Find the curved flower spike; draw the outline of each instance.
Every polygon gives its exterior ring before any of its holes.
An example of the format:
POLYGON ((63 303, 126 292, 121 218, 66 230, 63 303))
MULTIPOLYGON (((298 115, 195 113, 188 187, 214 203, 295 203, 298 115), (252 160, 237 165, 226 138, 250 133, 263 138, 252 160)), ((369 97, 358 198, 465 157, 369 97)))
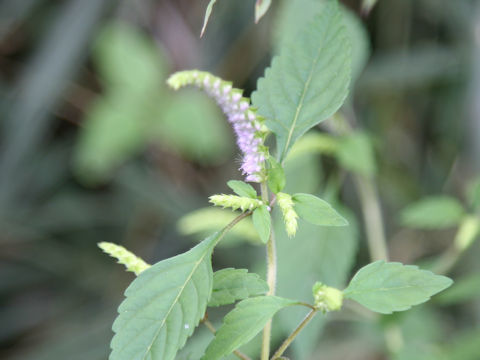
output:
POLYGON ((204 90, 210 97, 214 98, 217 103, 226 115, 228 120, 233 128, 237 138, 237 144, 243 154, 242 164, 240 169, 245 176, 246 181, 253 182, 261 182, 264 178, 265 167, 264 163, 267 155, 267 150, 263 144, 266 127, 263 125, 264 119, 257 114, 255 109, 250 106, 250 99, 242 97, 242 90, 233 88, 231 83, 214 76, 209 73, 195 70, 178 72, 170 76, 167 82, 169 86, 176 90, 187 85, 194 85, 204 90))

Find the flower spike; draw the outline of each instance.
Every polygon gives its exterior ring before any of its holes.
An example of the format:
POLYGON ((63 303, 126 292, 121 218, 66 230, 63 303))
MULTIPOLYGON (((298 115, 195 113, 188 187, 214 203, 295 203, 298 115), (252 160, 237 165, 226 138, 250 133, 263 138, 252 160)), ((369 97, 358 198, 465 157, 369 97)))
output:
POLYGON ((237 139, 237 144, 243 154, 243 160, 240 169, 245 176, 246 181, 253 182, 261 182, 264 178, 265 167, 264 163, 267 155, 267 151, 263 144, 266 127, 263 125, 264 119, 257 114, 255 109, 250 106, 250 100, 242 96, 242 90, 233 88, 231 83, 214 76, 209 73, 195 70, 185 71, 174 73, 167 81, 168 85, 176 90, 187 85, 193 85, 202 89, 211 97, 216 101, 226 115, 235 132, 237 139))

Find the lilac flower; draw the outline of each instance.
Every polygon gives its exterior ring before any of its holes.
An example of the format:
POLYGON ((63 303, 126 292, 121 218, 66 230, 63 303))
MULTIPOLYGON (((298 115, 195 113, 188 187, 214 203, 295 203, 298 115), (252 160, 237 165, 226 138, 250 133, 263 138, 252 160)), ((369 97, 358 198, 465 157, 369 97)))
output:
POLYGON ((249 100, 242 97, 241 90, 233 88, 231 84, 224 81, 205 72, 195 71, 188 71, 175 74, 167 81, 175 89, 188 84, 193 84, 205 90, 208 95, 216 101, 226 115, 235 132, 238 146, 243 154, 242 164, 240 169, 245 176, 246 181, 253 182, 261 182, 263 177, 264 164, 265 158, 265 149, 263 145, 262 127, 261 118, 257 116, 255 111, 250 108, 249 100))

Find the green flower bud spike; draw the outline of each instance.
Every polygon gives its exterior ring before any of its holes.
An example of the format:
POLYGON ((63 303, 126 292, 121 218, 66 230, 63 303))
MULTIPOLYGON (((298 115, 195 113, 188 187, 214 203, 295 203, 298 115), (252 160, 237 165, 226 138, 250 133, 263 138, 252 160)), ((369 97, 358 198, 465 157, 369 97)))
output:
POLYGON ((263 202, 257 199, 255 199, 233 195, 228 195, 223 194, 219 195, 214 195, 209 197, 209 201, 215 206, 221 206, 224 208, 231 208, 234 210, 241 209, 243 212, 253 210, 263 205, 263 202))
POLYGON ((326 285, 320 282, 316 282, 313 287, 312 290, 314 298, 314 306, 318 309, 325 313, 331 311, 337 311, 341 309, 343 301, 343 292, 340 290, 326 285))
POLYGON ((276 194, 277 198, 277 202, 282 212, 284 219, 286 230, 289 237, 293 237, 296 233, 298 225, 297 220, 298 216, 294 209, 294 205, 291 195, 284 193, 280 192, 276 194))
POLYGON ((126 270, 134 273, 138 276, 142 272, 147 269, 151 266, 141 259, 123 247, 119 245, 113 243, 107 242, 102 242, 97 244, 103 251, 112 257, 117 259, 119 264, 123 264, 126 268, 126 270))

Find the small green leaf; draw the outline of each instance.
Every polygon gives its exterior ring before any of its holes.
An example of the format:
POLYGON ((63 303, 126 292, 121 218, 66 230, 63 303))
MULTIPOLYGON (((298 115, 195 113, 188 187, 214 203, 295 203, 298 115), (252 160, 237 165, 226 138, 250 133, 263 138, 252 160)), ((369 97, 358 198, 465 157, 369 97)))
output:
POLYGON ((234 303, 235 301, 245 299, 251 296, 264 295, 268 290, 268 284, 256 274, 250 273, 245 269, 238 269, 228 268, 217 271, 213 275, 213 284, 212 295, 208 304, 211 307, 220 306, 234 303))
POLYGON ((287 158, 287 162, 294 160, 304 155, 311 154, 324 154, 331 155, 335 154, 339 144, 339 139, 328 134, 317 132, 312 131, 301 138, 292 148, 287 158))
POLYGON ((119 314, 112 327, 115 335, 111 343, 112 351, 109 360, 155 359, 173 360, 178 350, 183 347, 187 339, 193 332, 199 321, 203 318, 212 289, 212 280, 211 255, 214 247, 218 241, 220 233, 216 233, 205 240, 187 252, 159 262, 141 273, 126 290, 125 294, 126 298, 118 309, 119 314))
POLYGON ((257 198, 257 193, 255 189, 249 184, 242 181, 235 180, 231 180, 227 182, 227 184, 237 195, 244 197, 257 198))
POLYGON ((282 165, 278 162, 272 157, 269 157, 269 163, 270 167, 268 171, 268 185, 271 191, 276 194, 281 191, 282 191, 285 186, 286 182, 285 173, 282 165))
POLYGON ((355 133, 348 135, 341 140, 336 154, 339 161, 342 167, 350 171, 369 177, 375 175, 376 171, 376 165, 373 147, 371 141, 367 135, 361 132, 355 132, 355 133))
POLYGON ((210 1, 206 9, 205 15, 204 17, 204 21, 201 32, 200 37, 202 37, 206 29, 213 7, 217 0, 210 0, 210 1))
POLYGON ((269 240, 271 229, 271 218, 270 213, 266 205, 262 205, 262 206, 258 208, 253 212, 252 219, 253 224, 259 235, 262 242, 266 244, 269 240))
POLYGON ((259 21, 265 14, 268 10, 271 4, 271 0, 257 0, 255 6, 255 22, 258 23, 259 21))
POLYGON ((363 267, 357 272, 344 292, 345 297, 356 301, 373 311, 385 314, 389 314, 395 311, 402 311, 410 309, 412 306, 420 304, 429 300, 431 296, 449 287, 454 282, 448 277, 437 275, 429 271, 419 269, 417 266, 410 265, 406 265, 396 262, 387 262, 380 260, 363 267))
POLYGON ((319 15, 314 18, 313 22, 306 24, 296 37, 282 48, 280 55, 275 57, 270 68, 266 70, 265 77, 258 81, 257 91, 252 94, 252 102, 258 109, 258 113, 266 118, 266 126, 276 134, 278 158, 281 162, 285 159, 288 152, 297 139, 311 128, 333 115, 343 103, 347 95, 350 81, 351 53, 350 42, 343 25, 341 12, 336 1, 328 1, 319 15))
POLYGON ((260 332, 268 321, 280 310, 285 307, 297 304, 297 301, 287 299, 274 296, 260 296, 240 301, 233 310, 225 316, 222 326, 218 330, 214 339, 208 346, 205 354, 201 360, 217 360, 231 353, 238 348, 252 339, 256 334, 260 332))
POLYGON ((325 226, 344 226, 348 225, 348 221, 343 217, 327 202, 313 195, 309 194, 298 193, 293 195, 292 197, 294 204, 294 208, 299 217, 306 221, 316 225, 325 226))
POLYGON ((460 225, 454 241, 455 242, 455 246, 458 250, 463 251, 470 247, 472 243, 476 240, 480 233, 480 219, 476 216, 470 215, 465 216, 460 225))
MULTIPOLYGON (((187 214, 180 219, 177 224, 179 232, 183 235, 197 235, 200 240, 234 220, 238 214, 228 210, 209 207, 199 209, 187 214)), ((257 233, 250 218, 246 218, 229 231, 229 232, 218 246, 224 247, 242 242, 248 241, 255 244, 261 244, 257 233)))
POLYGON ((435 196, 431 197, 428 197, 410 205, 403 210, 400 217, 402 225, 413 228, 434 229, 442 229, 451 227, 459 224, 464 214, 464 210, 461 204, 454 198, 446 196, 435 196))

